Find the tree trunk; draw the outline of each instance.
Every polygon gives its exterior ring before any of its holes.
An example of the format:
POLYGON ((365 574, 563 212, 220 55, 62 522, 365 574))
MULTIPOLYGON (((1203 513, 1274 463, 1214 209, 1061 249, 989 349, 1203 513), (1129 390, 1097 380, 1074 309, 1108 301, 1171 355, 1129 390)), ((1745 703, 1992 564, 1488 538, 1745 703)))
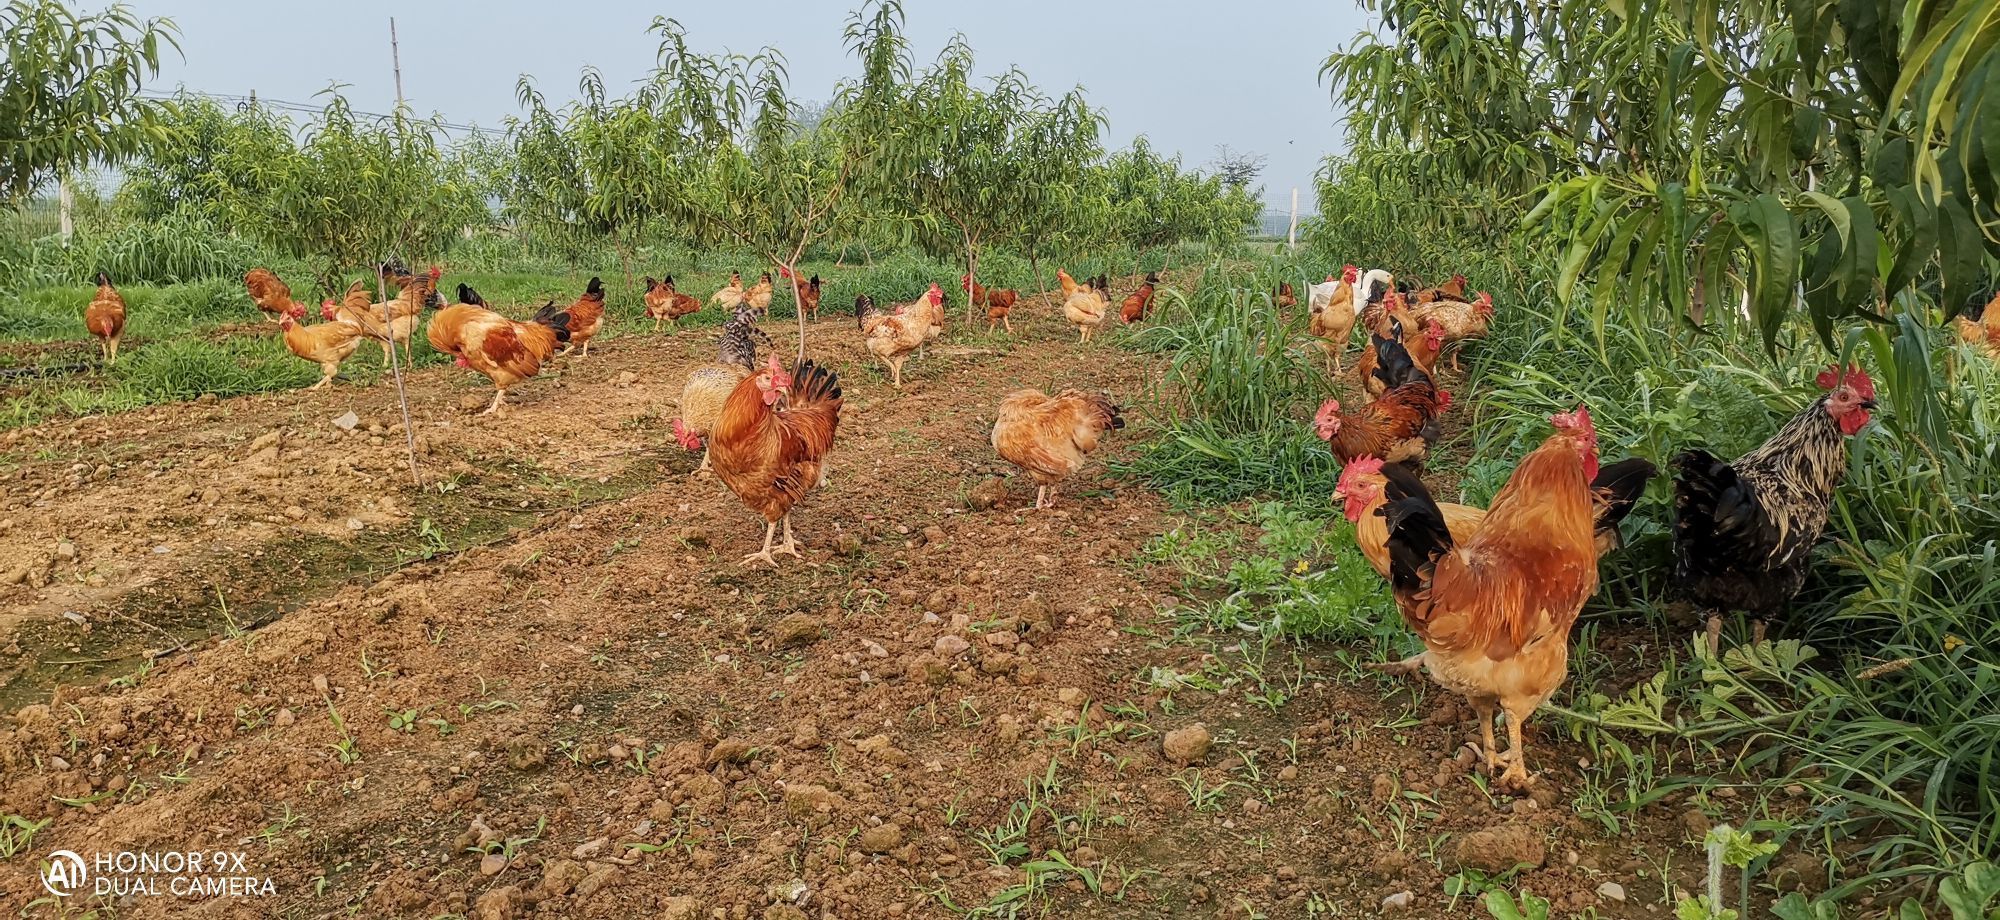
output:
POLYGON ((1038 251, 1032 249, 1030 253, 1032 281, 1034 292, 1038 292, 1044 289, 1040 280, 1038 251))
POLYGON ((789 278, 794 296, 794 304, 797 321, 799 338, 798 345, 798 359, 801 363, 805 360, 806 344, 806 312, 803 306, 798 269, 796 265, 807 245, 807 239, 802 239, 787 262, 782 266, 789 278))
POLYGON ((61 241, 66 245, 70 242, 74 229, 72 212, 74 205, 74 195, 69 177, 66 172, 59 180, 59 233, 61 241))

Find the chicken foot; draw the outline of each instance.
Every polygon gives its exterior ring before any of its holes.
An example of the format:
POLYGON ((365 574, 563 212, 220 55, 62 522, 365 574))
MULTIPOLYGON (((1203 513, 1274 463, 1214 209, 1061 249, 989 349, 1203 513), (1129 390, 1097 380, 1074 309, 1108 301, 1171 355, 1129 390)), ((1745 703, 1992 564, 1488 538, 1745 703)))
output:
POLYGON ((775 522, 767 522, 767 530, 763 548, 760 552, 750 554, 744 557, 740 564, 747 565, 754 561, 760 561, 770 564, 774 569, 778 567, 773 552, 782 552, 797 558, 802 558, 796 547, 789 523, 789 513, 781 520, 783 524, 784 543, 774 548, 773 543, 779 525, 775 522))
POLYGON ((505 388, 496 388, 496 396, 492 404, 481 415, 494 414, 500 412, 506 391, 505 388))
POLYGON ((1365 667, 1387 674, 1397 676, 1407 676, 1416 674, 1423 670, 1423 654, 1417 654, 1398 661, 1369 663, 1365 667))
POLYGON ((1533 786, 1535 780, 1529 773, 1525 765, 1525 749, 1523 733, 1525 722, 1537 706, 1531 700, 1524 711, 1519 707, 1507 706, 1506 713, 1510 747, 1506 756, 1507 766, 1500 779, 1500 786, 1504 791, 1524 792, 1533 786))

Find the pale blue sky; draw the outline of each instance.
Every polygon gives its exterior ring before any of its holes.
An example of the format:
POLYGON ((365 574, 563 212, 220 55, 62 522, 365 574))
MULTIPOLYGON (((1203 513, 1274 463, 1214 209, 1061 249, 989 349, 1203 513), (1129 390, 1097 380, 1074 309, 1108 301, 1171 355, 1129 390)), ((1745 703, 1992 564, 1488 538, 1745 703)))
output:
MULTIPOLYGON (((751 52, 771 44, 787 56, 796 95, 823 100, 836 80, 856 72, 841 43, 841 28, 853 3, 792 0, 657 4, 633 2, 388 2, 381 0, 300 3, 263 0, 129 0, 141 16, 169 16, 180 25, 186 60, 170 59, 155 87, 260 96, 303 103, 337 80, 357 110, 386 112, 394 102, 387 23, 395 15, 401 43, 404 91, 417 111, 494 128, 517 110, 513 92, 519 74, 531 73, 552 100, 573 98, 577 75, 586 63, 602 69, 610 86, 621 87, 651 71, 657 39, 644 31, 656 14, 678 18, 698 50, 751 52)), ((930 61, 954 31, 967 34, 984 73, 1016 65, 1052 94, 1079 83, 1110 118, 1110 143, 1121 146, 1140 133, 1196 165, 1207 163, 1218 143, 1267 155, 1266 199, 1282 209, 1294 184, 1301 188, 1302 210, 1311 210, 1311 178, 1322 157, 1340 145, 1340 130, 1317 70, 1328 52, 1347 43, 1366 20, 1357 6, 1304 0, 1234 0, 1227 2, 1096 3, 1064 0, 965 3, 907 0, 908 33, 919 64, 930 61)))

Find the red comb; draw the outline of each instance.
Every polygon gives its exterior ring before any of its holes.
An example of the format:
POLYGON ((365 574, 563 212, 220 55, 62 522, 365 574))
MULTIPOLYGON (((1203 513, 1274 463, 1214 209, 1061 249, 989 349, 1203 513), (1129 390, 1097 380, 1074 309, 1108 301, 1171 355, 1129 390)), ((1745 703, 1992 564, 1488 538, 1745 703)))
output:
POLYGON ((1844 374, 1836 363, 1829 366, 1817 376, 1816 381, 1821 389, 1830 391, 1843 384, 1851 387, 1865 399, 1875 399, 1875 388, 1869 375, 1857 365, 1850 365, 1844 374))

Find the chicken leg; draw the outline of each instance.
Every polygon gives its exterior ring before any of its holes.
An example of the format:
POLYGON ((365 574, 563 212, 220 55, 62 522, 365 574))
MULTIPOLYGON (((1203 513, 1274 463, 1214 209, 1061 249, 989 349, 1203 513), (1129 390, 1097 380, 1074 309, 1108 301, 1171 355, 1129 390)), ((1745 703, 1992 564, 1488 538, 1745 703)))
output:
POLYGON ((775 550, 787 554, 795 558, 803 558, 797 548, 789 523, 789 514, 786 514, 781 520, 784 543, 775 550))
POLYGON ((338 370, 338 364, 322 364, 321 368, 323 376, 318 382, 306 389, 311 390, 317 390, 325 387, 331 383, 337 374, 338 370))
POLYGON ((1495 700, 1488 698, 1471 700, 1478 716, 1482 734, 1483 754, 1489 776, 1495 774, 1499 769, 1499 759, 1493 727, 1493 723, 1496 712, 1495 700))
POLYGON ((767 530, 762 550, 745 556, 741 561, 740 565, 748 565, 755 561, 761 561, 769 564, 775 569, 777 564, 773 555, 773 542, 777 526, 775 522, 767 522, 767 530))
MULTIPOLYGON (((1526 721, 1538 704, 1533 700, 1523 700, 1521 705, 1506 707, 1506 713, 1510 746, 1506 756, 1507 766, 1501 777, 1500 785, 1503 791, 1526 792, 1535 782, 1525 766, 1525 752, 1523 730, 1526 721)), ((1490 733, 1490 721, 1487 727, 1490 733)))
POLYGON ((497 388, 495 399, 488 409, 480 414, 494 414, 500 412, 506 391, 505 388, 497 388))

